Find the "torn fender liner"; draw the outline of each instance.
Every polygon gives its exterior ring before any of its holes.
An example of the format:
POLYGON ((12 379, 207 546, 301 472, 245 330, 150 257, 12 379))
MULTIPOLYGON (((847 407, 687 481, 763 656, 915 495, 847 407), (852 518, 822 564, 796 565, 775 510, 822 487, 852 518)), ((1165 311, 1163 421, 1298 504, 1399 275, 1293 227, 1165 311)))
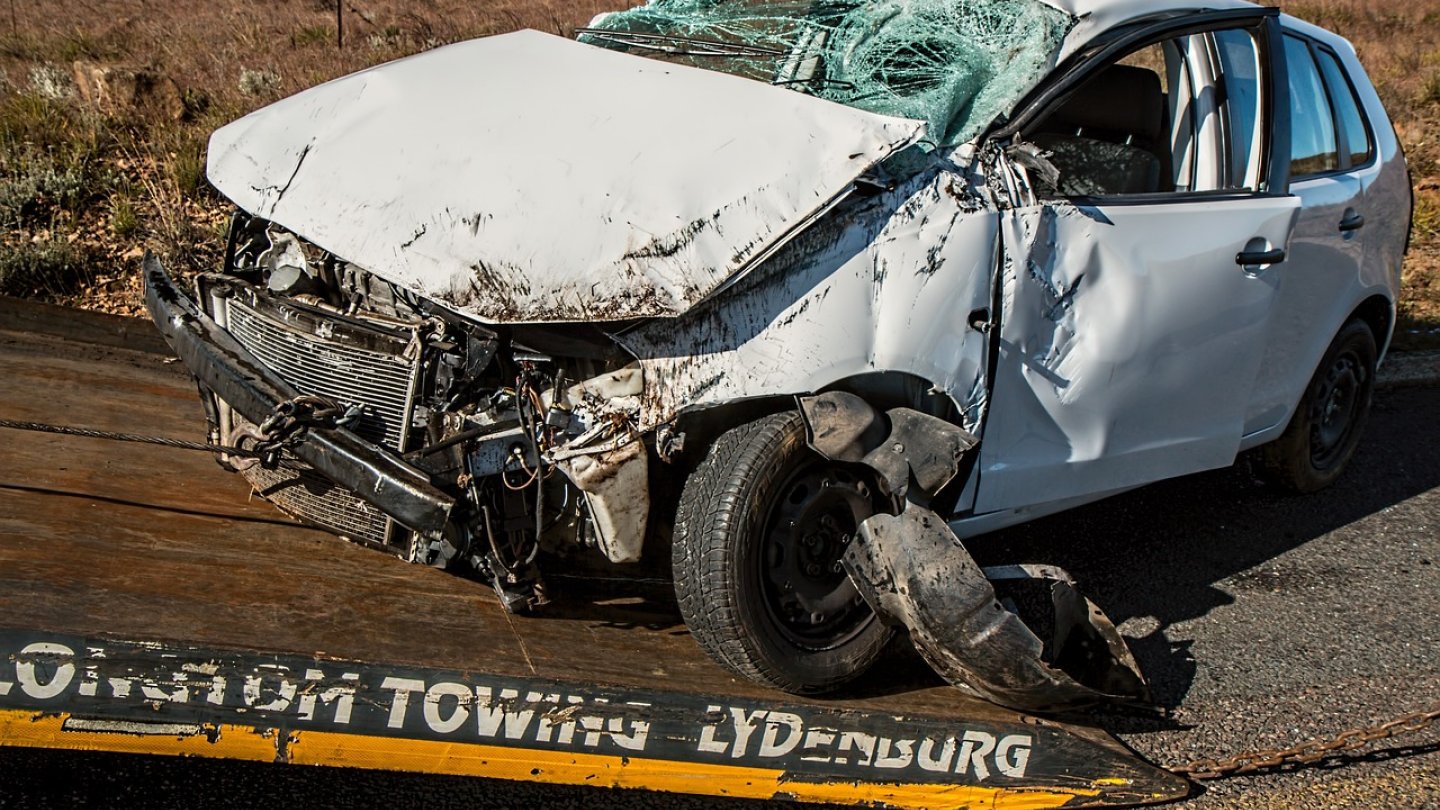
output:
MULTIPOLYGON (((942 518, 931 511, 908 502, 900 515, 879 514, 861 524, 859 540, 848 547, 844 560, 845 568, 869 604, 885 619, 908 627, 916 647, 939 674, 954 685, 968 687, 997 704, 1026 711, 1058 710, 1107 700, 1148 701, 1148 690, 1121 638, 1107 619, 1063 577, 1054 580, 1050 590, 1054 611, 1048 620, 1050 640, 1042 641, 1019 616, 1002 606, 992 585, 942 518)), ((1007 579, 1022 576, 1008 570, 1007 579)))
POLYGON ((211 137, 207 173, 215 187, 246 211, 280 224, 347 261, 467 315, 490 322, 610 321, 682 314, 821 214, 871 167, 923 137, 923 122, 874 114, 748 79, 611 51, 531 30, 449 45, 329 82, 270 105, 220 129, 211 137))
MULTIPOLYGON (((262 424, 279 403, 296 398, 300 393, 272 373, 178 290, 152 254, 144 259, 146 304, 151 316, 169 345, 197 378, 252 423, 262 424)), ((455 500, 433 486, 427 475, 345 428, 311 428, 291 452, 329 478, 352 490, 359 498, 392 516, 401 524, 426 536, 437 536, 445 524, 455 500)))
POLYGON ((807 441, 814 450, 830 460, 865 464, 880 474, 883 487, 888 494, 905 497, 912 479, 924 496, 932 496, 955 477, 964 454, 978 444, 977 438, 950 422, 907 408, 895 408, 883 414, 857 395, 845 392, 830 392, 816 396, 798 398, 807 429, 807 441))

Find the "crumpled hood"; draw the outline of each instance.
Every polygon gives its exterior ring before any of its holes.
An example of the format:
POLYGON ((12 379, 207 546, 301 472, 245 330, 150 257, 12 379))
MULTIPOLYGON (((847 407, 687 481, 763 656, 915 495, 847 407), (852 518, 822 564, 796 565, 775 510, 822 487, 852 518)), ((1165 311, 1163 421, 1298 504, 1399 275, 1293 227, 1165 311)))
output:
POLYGON ((265 107, 215 132, 210 143, 208 176, 218 190, 253 215, 270 219, 372 273, 485 322, 603 321, 680 314, 706 297, 771 247, 813 219, 872 165, 923 137, 921 122, 875 115, 755 81, 609 51, 532 30, 452 45, 341 78, 265 107))

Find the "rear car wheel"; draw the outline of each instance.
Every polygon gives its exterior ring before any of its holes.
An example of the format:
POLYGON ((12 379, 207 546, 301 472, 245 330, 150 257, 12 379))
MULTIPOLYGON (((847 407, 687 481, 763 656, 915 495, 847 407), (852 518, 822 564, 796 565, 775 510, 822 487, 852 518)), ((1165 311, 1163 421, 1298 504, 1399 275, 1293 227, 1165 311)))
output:
POLYGON ((1279 439, 1260 448, 1259 457, 1262 476, 1282 488, 1299 493, 1312 492, 1328 486, 1338 478, 1354 454, 1370 409, 1378 356, 1375 338, 1367 324, 1352 320, 1337 335, 1311 381, 1286 430, 1279 439))
POLYGON ((870 609, 840 566, 841 555, 862 522, 874 512, 873 493, 864 477, 825 460, 807 446, 801 415, 786 411, 731 429, 718 439, 686 482, 678 507, 673 546, 674 578, 680 608, 694 638, 711 657, 733 672, 767 686, 798 694, 831 691, 863 673, 876 659, 894 634, 870 609))

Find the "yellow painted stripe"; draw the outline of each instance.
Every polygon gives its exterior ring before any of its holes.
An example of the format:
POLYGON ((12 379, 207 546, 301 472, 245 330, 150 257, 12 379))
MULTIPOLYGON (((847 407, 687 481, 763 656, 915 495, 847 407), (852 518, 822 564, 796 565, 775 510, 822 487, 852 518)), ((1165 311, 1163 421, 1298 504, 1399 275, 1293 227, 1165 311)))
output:
POLYGON ((904 808, 931 808, 939 806, 1028 810, 1059 807, 1079 796, 1098 797, 1099 790, 1027 791, 970 786, 852 782, 816 783, 790 780, 779 770, 512 748, 476 744, 423 741, 308 731, 299 733, 289 749, 292 762, 481 776, 564 784, 626 788, 762 799, 788 797, 804 801, 849 804, 881 804, 904 808))
POLYGON ((0 710, 0 745, 185 756, 195 756, 263 761, 276 760, 277 750, 274 738, 248 726, 220 726, 217 739, 213 744, 205 735, 169 736, 115 732, 64 730, 63 723, 68 716, 21 710, 0 710))
MULTIPOLYGON (((802 801, 844 804, 883 805, 901 808, 964 807, 979 810, 1033 810, 1060 807, 1080 797, 1097 798, 1099 790, 1072 788, 1020 790, 972 786, 878 783, 855 781, 820 783, 792 780, 779 770, 513 748, 469 743, 453 743, 314 731, 294 732, 285 750, 291 763, 476 776, 560 784, 645 789, 659 791, 764 799, 784 797, 802 801)), ((273 734, 246 726, 222 725, 213 744, 204 736, 161 736, 63 729, 65 716, 28 711, 0 710, 0 745, 274 761, 278 750, 273 734)))

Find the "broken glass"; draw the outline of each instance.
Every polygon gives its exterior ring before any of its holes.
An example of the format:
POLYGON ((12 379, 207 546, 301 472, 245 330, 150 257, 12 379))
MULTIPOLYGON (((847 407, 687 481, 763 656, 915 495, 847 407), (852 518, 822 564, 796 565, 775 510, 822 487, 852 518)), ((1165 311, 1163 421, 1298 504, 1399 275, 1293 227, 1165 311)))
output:
POLYGON ((578 33, 580 41, 773 83, 872 112, 927 121, 931 146, 952 147, 975 139, 999 116, 1006 112, 1047 73, 1074 19, 1037 0, 836 0, 654 0, 641 7, 602 15, 578 33))

